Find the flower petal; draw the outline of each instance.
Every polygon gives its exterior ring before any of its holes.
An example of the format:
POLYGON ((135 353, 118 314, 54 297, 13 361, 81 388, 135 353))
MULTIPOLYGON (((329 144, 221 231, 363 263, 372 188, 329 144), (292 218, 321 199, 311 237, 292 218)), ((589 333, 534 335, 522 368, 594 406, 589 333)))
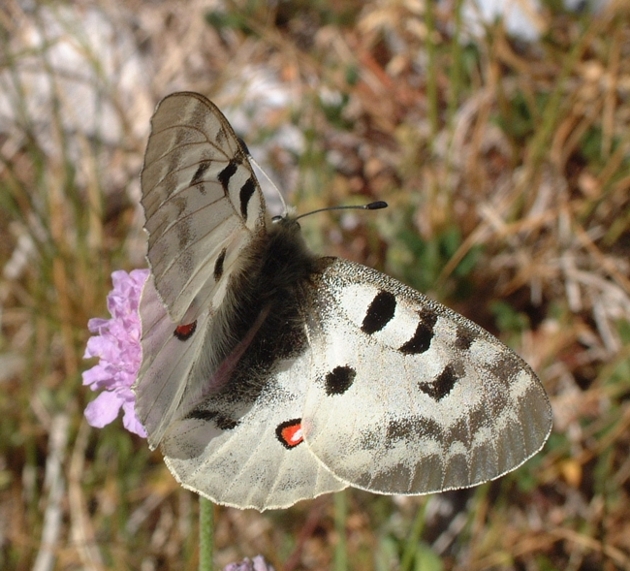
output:
POLYGON ((123 425, 127 430, 144 438, 147 438, 147 433, 144 427, 140 422, 135 413, 135 398, 132 402, 124 402, 123 407, 124 414, 123 419, 123 425))
POLYGON ((117 418, 119 410, 123 403, 116 392, 112 391, 104 391, 98 395, 95 399, 88 404, 84 413, 89 425, 98 428, 102 428, 117 418))
POLYGON ((99 363, 83 373, 83 385, 89 385, 92 390, 106 390, 86 407, 85 415, 91 425, 97 427, 102 427, 116 419, 122 406, 124 412, 123 421, 124 427, 137 435, 147 436, 134 411, 135 396, 131 388, 137 377, 142 357, 141 342, 141 323, 139 313, 139 302, 142 291, 149 275, 149 270, 143 269, 130 272, 118 271, 112 273, 113 288, 107 298, 107 305, 112 319, 93 318, 88 321, 88 329, 95 334, 87 343, 84 358, 99 357, 99 363))

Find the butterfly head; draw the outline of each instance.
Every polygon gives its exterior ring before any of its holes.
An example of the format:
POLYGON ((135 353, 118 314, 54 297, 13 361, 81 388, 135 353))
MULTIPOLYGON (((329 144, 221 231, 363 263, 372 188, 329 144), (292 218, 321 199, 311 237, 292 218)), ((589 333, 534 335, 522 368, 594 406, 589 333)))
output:
MULTIPOLYGON (((296 221, 296 218, 294 218, 287 213, 286 213, 282 215, 276 215, 271 218, 272 224, 289 224, 296 221)), ((298 226, 299 228, 299 223, 298 226)))
POLYGON ((275 235, 282 235, 288 239, 301 241, 301 226, 298 221, 298 217, 293 216, 288 213, 281 215, 274 216, 270 219, 272 224, 269 230, 270 234, 275 235))

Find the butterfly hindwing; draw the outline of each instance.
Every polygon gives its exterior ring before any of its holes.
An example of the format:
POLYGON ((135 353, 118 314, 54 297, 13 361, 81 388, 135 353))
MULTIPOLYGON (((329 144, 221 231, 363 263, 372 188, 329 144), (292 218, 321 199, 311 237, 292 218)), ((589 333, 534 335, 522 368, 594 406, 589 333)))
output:
POLYGON ((142 321, 142 345, 143 359, 137 382, 134 386, 136 397, 136 411, 148 434, 149 445, 153 450, 160 442, 164 433, 181 407, 185 392, 190 390, 192 383, 191 373, 200 356, 203 346, 201 333, 207 328, 210 317, 209 311, 202 313, 194 323, 188 341, 184 341, 174 334, 176 327, 166 311, 154 285, 154 279, 151 275, 144 287, 140 303, 140 313, 142 321))
POLYGON ((337 259, 317 281, 318 298, 309 327, 309 342, 317 357, 304 412, 304 437, 311 451, 339 478, 356 487, 383 493, 419 494, 475 485, 495 478, 519 466, 542 447, 551 429, 551 409, 542 385, 526 363, 488 333, 456 313, 374 269, 337 259))
POLYGON ((301 437, 301 416, 308 386, 308 376, 312 368, 313 355, 309 350, 296 359, 278 362, 274 373, 259 381, 265 386, 254 403, 232 398, 229 394, 219 395, 201 404, 184 418, 173 423, 163 439, 162 448, 168 466, 177 479, 185 486, 219 503, 242 508, 271 509, 287 507, 300 500, 343 489, 347 485, 335 477, 313 456, 301 437))

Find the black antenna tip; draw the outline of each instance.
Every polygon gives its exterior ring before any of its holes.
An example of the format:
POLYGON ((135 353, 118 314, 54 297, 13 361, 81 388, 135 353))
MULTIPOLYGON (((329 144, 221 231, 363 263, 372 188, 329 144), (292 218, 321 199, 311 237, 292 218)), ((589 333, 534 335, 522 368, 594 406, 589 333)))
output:
POLYGON ((365 209, 373 210, 386 208, 388 205, 386 202, 382 201, 376 201, 365 205, 365 209))

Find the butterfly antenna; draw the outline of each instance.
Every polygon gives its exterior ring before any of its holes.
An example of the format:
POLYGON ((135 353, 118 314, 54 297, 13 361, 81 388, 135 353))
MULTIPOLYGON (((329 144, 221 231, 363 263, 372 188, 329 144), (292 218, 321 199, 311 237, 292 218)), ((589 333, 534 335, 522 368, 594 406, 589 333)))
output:
POLYGON ((256 167, 259 171, 269 183, 273 189, 277 192, 283 207, 283 217, 287 216, 288 210, 286 203, 282 194, 278 188, 267 174, 261 167, 254 159, 247 150, 248 159, 251 164, 256 167))
POLYGON ((312 215, 313 214, 327 211, 342 210, 347 210, 351 209, 356 210, 374 210, 386 208, 389 205, 383 201, 376 201, 365 205, 348 205, 327 207, 315 210, 301 215, 295 218, 296 221, 303 217, 312 215))

